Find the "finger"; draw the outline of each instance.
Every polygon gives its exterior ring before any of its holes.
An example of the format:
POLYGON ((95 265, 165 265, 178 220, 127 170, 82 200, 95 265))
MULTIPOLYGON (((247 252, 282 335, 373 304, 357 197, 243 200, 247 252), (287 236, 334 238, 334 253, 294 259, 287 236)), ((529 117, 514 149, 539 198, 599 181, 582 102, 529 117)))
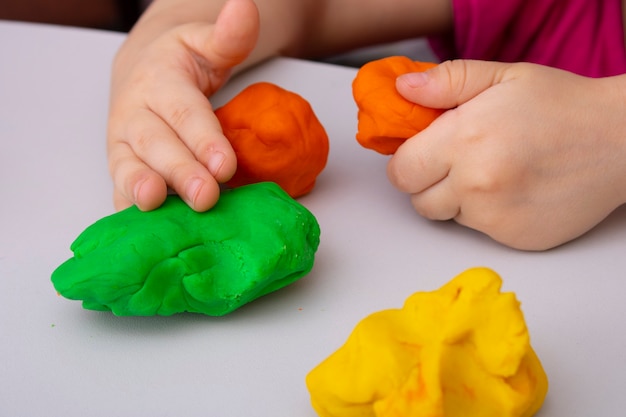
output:
POLYGON ((230 179, 236 170, 236 155, 229 141, 223 134, 220 123, 214 113, 211 105, 207 98, 193 85, 183 79, 172 78, 171 80, 164 80, 161 88, 156 91, 151 92, 148 101, 153 112, 159 115, 191 152, 197 161, 199 161, 218 182, 224 182, 230 179), (175 95, 169 94, 173 91, 177 91, 175 95))
POLYGON ((260 19, 258 10, 253 0, 229 0, 225 4, 220 13, 214 27, 214 35, 208 39, 208 51, 216 58, 220 57, 224 59, 226 64, 231 66, 239 63, 248 56, 255 46, 258 39, 260 28, 260 19))
MULTIPOLYGON (((219 196, 219 185, 207 170, 194 156, 178 137, 159 117, 147 110, 143 110, 133 117, 134 123, 127 125, 127 129, 120 138, 130 138, 129 146, 124 146, 124 141, 112 147, 109 158, 112 165, 111 169, 115 177, 123 178, 128 176, 133 191, 129 190, 130 185, 121 183, 126 195, 138 195, 137 187, 150 170, 161 176, 193 209, 200 211, 207 210, 215 204, 219 196)), ((143 186, 139 189, 143 192, 143 186)))
MULTIPOLYGON (((207 98, 200 91, 208 95, 216 91, 226 80, 232 68, 245 59, 255 46, 259 32, 259 20, 258 9, 252 0, 229 0, 224 5, 214 25, 200 24, 183 25, 179 30, 178 37, 193 53, 197 57, 195 63, 186 74, 190 78, 185 80, 183 76, 175 76, 169 81, 170 89, 166 85, 154 92, 155 98, 150 101, 154 111, 163 117, 197 158, 220 183, 230 179, 236 170, 236 156, 229 142, 222 133, 220 125, 207 98), (178 102, 172 97, 183 97, 184 100, 178 102)), ((168 83, 167 79, 159 81, 163 83, 168 83)))
POLYGON ((163 78, 159 79, 160 88, 149 92, 153 96, 148 99, 152 110, 159 114, 191 151, 194 155, 209 171, 218 182, 224 182, 230 179, 236 170, 236 157, 231 145, 222 132, 220 125, 206 96, 216 91, 226 80, 233 66, 244 60, 255 46, 259 32, 259 20, 258 9, 252 0, 229 0, 225 4, 214 25, 195 23, 181 26, 177 33, 178 39, 191 50, 195 59, 185 72, 172 72, 169 80, 163 78))
MULTIPOLYGON (((260 21, 258 9, 252 0, 229 0, 224 5, 214 25, 194 23, 179 27, 179 39, 196 54, 204 59, 207 66, 207 70, 219 76, 244 60, 252 51, 256 45, 260 30, 260 21)), ((219 86, 214 86, 214 91, 219 86)))
POLYGON ((140 210, 147 211, 152 210, 158 207, 162 204, 166 197, 167 187, 163 179, 140 160, 135 155, 130 147, 125 143, 118 143, 115 147, 111 147, 109 154, 109 164, 114 186, 114 205, 117 210, 121 210, 135 204, 140 210))
POLYGON ((424 190, 411 196, 411 202, 416 211, 421 215, 432 220, 448 220, 456 218, 460 213, 460 202, 458 197, 451 186, 449 178, 446 176, 443 180, 424 190))
POLYGON ((120 190, 114 189, 113 192, 113 200, 114 206, 117 211, 120 211, 125 209, 133 205, 133 202, 125 197, 120 190))
POLYGON ((424 72, 404 74, 398 77, 396 81, 396 88, 403 97, 412 102, 428 107, 446 109, 454 108, 470 100, 489 88, 506 80, 508 76, 507 71, 511 66, 511 64, 472 60, 454 60, 444 62, 424 72))
POLYGON ((451 152, 446 151, 452 142, 456 133, 453 128, 455 124, 455 109, 443 114, 424 130, 403 143, 397 150, 390 160, 387 167, 387 175, 391 183, 400 191, 412 194, 421 192, 439 182, 447 176, 451 166, 451 152))

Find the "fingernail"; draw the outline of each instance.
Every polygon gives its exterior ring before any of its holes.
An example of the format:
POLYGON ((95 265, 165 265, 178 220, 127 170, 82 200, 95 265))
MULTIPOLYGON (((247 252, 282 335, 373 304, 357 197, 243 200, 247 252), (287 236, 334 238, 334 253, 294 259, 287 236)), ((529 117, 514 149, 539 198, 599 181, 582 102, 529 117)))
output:
POLYGON ((415 88, 424 86, 429 80, 428 75, 424 72, 416 72, 412 73, 403 74, 397 78, 410 87, 415 88))
POLYGON ((209 159, 208 164, 208 168, 211 174, 215 177, 218 175, 219 171, 220 171, 225 159, 225 154, 221 152, 214 152, 209 159))
POLYGON ((141 189, 143 185, 146 181, 146 179, 142 179, 136 183, 133 189, 133 203, 136 204, 139 202, 140 197, 141 189))
POLYGON ((193 205, 196 201, 198 195, 200 191, 204 184, 204 181, 200 178, 195 178, 189 179, 189 181, 186 187, 186 195, 189 203, 193 205))

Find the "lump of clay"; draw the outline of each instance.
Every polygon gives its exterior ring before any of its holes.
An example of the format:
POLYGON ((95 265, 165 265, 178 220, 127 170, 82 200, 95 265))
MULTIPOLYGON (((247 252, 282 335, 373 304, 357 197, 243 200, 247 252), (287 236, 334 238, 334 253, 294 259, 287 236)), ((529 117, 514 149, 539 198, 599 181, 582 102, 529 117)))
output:
POLYGON ((363 147, 374 150, 383 154, 393 154, 402 143, 424 129, 443 112, 442 110, 429 108, 408 101, 396 91, 396 78, 405 73, 426 71, 437 64, 415 61, 403 56, 392 56, 369 62, 362 66, 357 73, 352 85, 353 97, 358 108, 358 128, 356 139, 363 147))
POLYGON ((225 135, 229 140, 237 156, 237 172, 227 184, 234 187, 257 182, 267 181, 276 182, 291 196, 297 198, 313 190, 317 177, 325 167, 329 152, 329 141, 325 130, 308 102, 298 94, 291 92, 271 83, 261 82, 250 85, 224 105, 215 111, 225 135))
POLYGON ((436 291, 416 293, 407 299, 403 308, 374 313, 360 322, 343 346, 309 373, 306 380, 314 409, 323 417, 390 416, 420 417, 530 417, 541 407, 548 388, 547 377, 532 347, 520 304, 513 293, 500 293, 501 278, 490 269, 476 268, 464 272, 436 291))
POLYGON ((193 312, 216 316, 224 315, 257 298, 289 284, 311 271, 319 241, 320 229, 315 217, 274 183, 259 183, 224 191, 217 205, 209 211, 201 213, 193 211, 178 196, 169 196, 164 204, 154 211, 142 212, 133 207, 104 218, 88 227, 71 245, 74 256, 58 267, 52 275, 52 282, 59 293, 68 299, 83 300, 83 308, 110 311, 117 315, 170 315, 182 312, 193 312))

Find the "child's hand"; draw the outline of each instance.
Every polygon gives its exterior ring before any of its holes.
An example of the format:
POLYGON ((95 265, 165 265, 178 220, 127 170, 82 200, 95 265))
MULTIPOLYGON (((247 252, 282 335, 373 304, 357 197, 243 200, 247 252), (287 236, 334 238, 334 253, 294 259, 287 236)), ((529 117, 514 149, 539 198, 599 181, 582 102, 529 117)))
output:
POLYGON ((623 98, 624 78, 589 79, 558 70, 531 64, 505 64, 460 60, 445 63, 429 71, 426 78, 420 78, 420 74, 398 77, 397 89, 407 99, 429 107, 451 108, 425 130, 403 144, 388 164, 388 177, 397 188, 412 195, 412 202, 416 210, 427 218, 441 220, 454 219, 459 223, 483 232, 500 242, 515 248, 537 250, 553 247, 585 233, 626 200, 626 139, 625 102, 623 98))
POLYGON ((216 91, 227 79, 232 68, 246 58, 255 45, 259 29, 258 12, 252 1, 228 1, 214 24, 194 23, 177 26, 152 40, 134 40, 134 48, 128 47, 117 56, 113 72, 108 133, 108 147, 109 165, 115 188, 114 202, 118 210, 135 203, 141 210, 150 210, 159 206, 165 199, 168 186, 172 188, 195 210, 202 211, 213 207, 219 196, 219 183, 227 180, 235 173, 236 157, 228 141, 224 136, 207 97, 216 91))

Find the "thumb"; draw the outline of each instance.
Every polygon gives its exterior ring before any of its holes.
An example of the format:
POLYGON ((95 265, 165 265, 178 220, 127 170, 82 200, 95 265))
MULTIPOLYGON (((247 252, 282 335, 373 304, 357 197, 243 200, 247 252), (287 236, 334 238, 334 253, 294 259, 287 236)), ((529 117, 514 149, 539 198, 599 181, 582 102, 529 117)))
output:
POLYGON ((449 109, 454 108, 470 100, 487 89, 501 82, 510 64, 473 60, 453 60, 444 62, 424 72, 411 73, 400 75, 396 80, 397 91, 406 99, 417 104, 427 107, 443 109, 449 109))
POLYGON ((233 60, 233 64, 238 64, 248 56, 255 46, 259 36, 260 26, 259 10, 253 0, 229 0, 224 5, 216 21, 214 29, 215 32, 209 44, 215 54, 222 57, 233 60))
POLYGON ((207 60, 213 69, 229 69, 246 59, 256 45, 259 36, 260 26, 259 12, 253 0, 227 0, 213 25, 191 24, 180 34, 183 40, 193 51, 207 60))

